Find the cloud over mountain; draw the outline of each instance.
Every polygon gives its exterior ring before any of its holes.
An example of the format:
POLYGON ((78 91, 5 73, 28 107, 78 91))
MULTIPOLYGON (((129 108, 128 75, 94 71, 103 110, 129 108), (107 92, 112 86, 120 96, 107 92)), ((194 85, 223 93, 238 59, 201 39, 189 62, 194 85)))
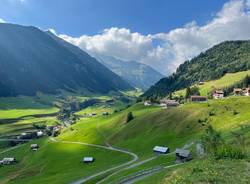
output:
POLYGON ((198 25, 195 20, 187 24, 182 27, 171 30, 168 32, 149 35, 145 35, 136 32, 132 32, 126 28, 120 28, 114 27, 104 30, 100 33, 92 36, 84 35, 76 38, 66 35, 58 35, 62 38, 78 46, 93 55, 108 55, 125 60, 135 60, 149 65, 164 74, 168 74, 174 71, 180 63, 197 55, 212 46, 226 40, 235 40, 250 39, 250 0, 233 0, 224 4, 221 10, 211 17, 210 21, 203 25, 198 25))

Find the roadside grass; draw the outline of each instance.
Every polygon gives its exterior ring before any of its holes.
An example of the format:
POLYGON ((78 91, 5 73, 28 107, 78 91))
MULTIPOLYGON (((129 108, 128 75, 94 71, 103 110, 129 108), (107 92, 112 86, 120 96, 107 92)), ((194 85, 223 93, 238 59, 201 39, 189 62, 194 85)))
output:
MULTIPOLYGON (((249 176, 250 170, 249 163, 245 160, 211 160, 205 159, 203 160, 198 160, 192 163, 176 169, 172 172, 167 171, 163 180, 159 183, 170 184, 179 183, 177 184, 196 183, 230 183, 245 184, 250 181, 250 174, 249 176)), ((152 181, 151 178, 146 178, 152 181)), ((144 183, 143 179, 141 182, 144 183)))
POLYGON ((138 172, 149 169, 151 169, 158 166, 167 166, 175 164, 175 155, 173 154, 169 154, 167 155, 159 155, 154 159, 150 161, 143 164, 137 166, 133 168, 123 170, 115 175, 114 175, 104 182, 103 182, 104 184, 113 183, 118 183, 118 181, 124 179, 128 179, 132 176, 138 172))
MULTIPOLYGON (((221 78, 217 80, 213 80, 208 82, 206 82, 202 85, 198 85, 198 86, 200 90, 201 95, 206 96, 207 96, 208 93, 213 91, 213 89, 219 89, 227 87, 233 85, 233 84, 238 82, 248 75, 250 75, 250 70, 241 72, 233 73, 228 73, 224 76, 221 78)), ((179 90, 172 94, 175 96, 185 96, 186 91, 184 88, 183 90, 179 90)))

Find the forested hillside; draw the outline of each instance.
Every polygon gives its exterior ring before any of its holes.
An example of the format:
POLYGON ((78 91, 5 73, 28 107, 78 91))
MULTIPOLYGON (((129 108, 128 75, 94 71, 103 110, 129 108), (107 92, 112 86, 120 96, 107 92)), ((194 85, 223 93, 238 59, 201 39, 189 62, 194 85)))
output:
POLYGON ((155 98, 165 96, 170 92, 184 88, 201 81, 207 81, 217 79, 223 76, 227 73, 231 73, 248 70, 250 69, 250 41, 227 41, 213 47, 205 52, 201 54, 189 61, 185 62, 178 67, 175 73, 168 77, 162 79, 149 89, 143 96, 148 98, 151 97, 155 98))

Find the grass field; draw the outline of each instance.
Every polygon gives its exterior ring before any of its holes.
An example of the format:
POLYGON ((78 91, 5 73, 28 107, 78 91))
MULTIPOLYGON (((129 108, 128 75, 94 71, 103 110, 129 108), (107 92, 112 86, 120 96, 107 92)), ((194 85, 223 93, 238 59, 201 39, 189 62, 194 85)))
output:
POLYGON ((1 157, 7 156, 11 155, 16 157, 19 162, 15 165, 11 166, 7 166, 0 168, 0 179, 1 177, 0 183, 14 183, 18 184, 35 183, 33 184, 42 183, 68 183, 87 175, 100 171, 104 168, 109 168, 120 163, 128 161, 130 157, 121 153, 105 150, 98 148, 92 148, 81 145, 76 145, 60 143, 56 143, 50 142, 46 139, 43 140, 35 141, 40 147, 37 152, 32 152, 28 144, 22 147, 17 150, 1 155, 1 157), (86 164, 82 163, 83 156, 92 156, 97 160, 92 164, 86 164))
MULTIPOLYGON (((250 113, 250 97, 231 97, 220 100, 211 100, 205 103, 187 103, 176 108, 168 109, 162 109, 159 107, 146 107, 141 104, 136 104, 122 111, 106 116, 100 116, 89 118, 81 118, 77 123, 66 129, 64 129, 62 134, 56 139, 66 141, 77 141, 103 145, 109 143, 113 146, 128 150, 135 153, 139 156, 139 161, 155 156, 151 149, 156 145, 168 146, 173 151, 177 147, 181 147, 185 144, 198 141, 206 128, 210 124, 216 129, 222 132, 222 136, 228 141, 231 141, 231 132, 239 129, 241 125, 249 125, 250 113), (126 117, 128 112, 132 112, 135 118, 126 124, 126 117)), ((0 156, 6 156, 15 155, 20 162, 14 166, 0 167, 0 178, 4 178, 0 183, 66 183, 97 172, 118 164, 123 163, 131 159, 130 157, 125 154, 109 151, 98 148, 91 148, 80 145, 74 145, 50 142, 47 138, 38 142, 43 146, 35 153, 29 151, 29 144, 0 156), (81 158, 85 155, 92 155, 96 158, 96 162, 92 165, 82 165, 81 158)), ((202 178, 196 180, 195 174, 185 171, 196 166, 196 164, 204 165, 199 160, 195 160, 182 167, 173 168, 164 170, 137 183, 153 183, 157 181, 158 183, 171 181, 173 183, 178 177, 183 175, 183 181, 203 181, 202 178)), ((118 173, 110 178, 106 183, 110 183, 138 171, 163 164, 167 165, 173 163, 173 158, 163 156, 142 165, 118 173)), ((244 132, 248 138, 247 144, 250 145, 250 131, 244 132)), ((86 109, 85 112, 97 111, 99 107, 92 107, 92 109, 86 109)), ((225 168, 234 165, 225 161, 225 168)), ((211 170, 213 171, 213 164, 210 164, 211 170)), ((242 175, 246 171, 243 166, 242 175)), ((242 182, 246 178, 242 176, 242 182)), ((218 178, 215 181, 223 181, 218 178)), ((237 174, 237 169, 233 170, 237 174)), ((214 166, 215 171, 217 166, 214 166)))
MULTIPOLYGON (((220 79, 207 82, 206 82, 202 85, 198 85, 198 86, 200 90, 201 95, 207 96, 207 94, 215 89, 221 89, 232 85, 240 81, 245 77, 248 75, 250 75, 250 70, 241 72, 233 73, 229 73, 224 76, 221 78, 220 79)), ((173 94, 176 96, 185 96, 185 94, 186 90, 184 89, 182 90, 177 91, 173 94)))

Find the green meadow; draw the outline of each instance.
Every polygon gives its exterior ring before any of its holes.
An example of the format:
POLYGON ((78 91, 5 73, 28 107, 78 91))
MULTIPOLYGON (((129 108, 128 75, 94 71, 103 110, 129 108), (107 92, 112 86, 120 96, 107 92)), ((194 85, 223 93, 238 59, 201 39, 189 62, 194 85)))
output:
MULTIPOLYGON (((250 113, 250 97, 231 97, 220 100, 210 100, 204 103, 186 103, 176 108, 166 109, 152 106, 146 107, 140 103, 135 104, 121 111, 105 116, 99 116, 88 118, 82 117, 76 124, 64 129, 56 139, 60 141, 73 141, 102 145, 110 145, 133 152, 139 156, 137 163, 156 156, 152 150, 155 145, 168 146, 172 152, 178 147, 182 147, 186 144, 194 143, 191 149, 194 156, 194 160, 181 166, 177 166, 170 169, 165 169, 138 182, 139 183, 153 183, 156 181, 168 183, 168 181, 174 182, 179 176, 183 176, 183 181, 198 181, 193 178, 193 180, 188 180, 189 175, 180 174, 191 168, 195 168, 198 163, 202 167, 202 161, 196 158, 195 145, 200 139, 206 128, 211 125, 217 130, 221 132, 223 137, 229 142, 232 141, 231 131, 239 131, 241 125, 249 125, 250 113), (131 121, 126 123, 127 112, 132 112, 135 118, 131 121), (176 171, 178 174, 173 175, 176 171)), ((107 169, 127 162, 132 159, 129 155, 113 151, 76 144, 52 142, 47 138, 35 141, 41 146, 37 152, 31 152, 28 144, 14 150, 1 154, 1 158, 5 156, 14 156, 19 160, 17 164, 4 167, 0 167, 0 177, 5 179, 0 181, 2 183, 69 183, 107 169), (81 160, 85 156, 92 156, 96 159, 94 163, 87 165, 82 163, 81 160)), ((168 155, 166 156, 158 156, 152 160, 131 168, 125 169, 113 175, 103 183, 117 182, 123 178, 137 172, 161 165, 172 165, 175 161, 173 156, 168 155)), ((103 110, 108 111, 104 106, 92 106, 77 113, 80 114, 95 112, 101 113, 103 110)), ((109 174, 105 174, 87 182, 93 183, 104 178, 109 174)), ((250 132, 246 130, 245 135, 250 140, 250 132)), ((7 128, 1 125, 0 126, 0 131, 7 128)), ((231 165, 225 161, 225 168, 231 165)), ((22 121, 16 124, 20 124, 25 123, 22 121)), ((53 117, 49 121, 54 122, 53 117)), ((200 178, 200 182, 206 179, 200 178)), ((213 164, 208 165, 212 168, 213 164)), ((246 143, 250 146, 250 142, 246 143)))
MULTIPOLYGON (((207 81, 209 82, 204 82, 204 84, 198 86, 200 90, 201 95, 206 96, 207 96, 207 94, 211 92, 215 89, 220 89, 231 86, 232 85, 240 81, 245 77, 248 75, 250 75, 250 70, 241 72, 233 73, 228 73, 221 78, 217 80, 207 81)), ((181 90, 179 90, 174 93, 175 96, 185 96, 185 89, 181 90)))

